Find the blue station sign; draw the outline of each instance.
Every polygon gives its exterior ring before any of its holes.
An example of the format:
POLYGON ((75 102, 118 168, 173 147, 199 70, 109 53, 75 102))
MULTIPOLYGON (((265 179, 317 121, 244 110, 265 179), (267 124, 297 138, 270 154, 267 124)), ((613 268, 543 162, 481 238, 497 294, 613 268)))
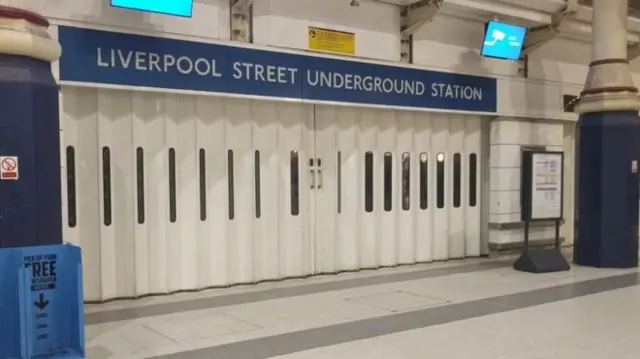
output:
POLYGON ((64 51, 60 61, 60 81, 198 91, 267 97, 422 108, 490 112, 495 112, 497 107, 496 78, 433 71, 375 63, 208 43, 196 42, 64 26, 60 26, 58 37, 64 51))

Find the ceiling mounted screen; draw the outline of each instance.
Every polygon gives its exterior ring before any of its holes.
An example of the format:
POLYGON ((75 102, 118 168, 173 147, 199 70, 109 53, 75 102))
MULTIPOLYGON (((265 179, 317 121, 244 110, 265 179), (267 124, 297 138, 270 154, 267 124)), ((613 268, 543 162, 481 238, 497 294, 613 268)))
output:
POLYGON ((486 25, 486 29, 483 46, 480 55, 495 58, 513 60, 518 60, 520 57, 527 29, 523 26, 504 23, 493 21, 489 21, 486 25))
POLYGON ((192 17, 193 0, 111 0, 111 6, 116 7, 151 12, 170 15, 184 17, 192 17))

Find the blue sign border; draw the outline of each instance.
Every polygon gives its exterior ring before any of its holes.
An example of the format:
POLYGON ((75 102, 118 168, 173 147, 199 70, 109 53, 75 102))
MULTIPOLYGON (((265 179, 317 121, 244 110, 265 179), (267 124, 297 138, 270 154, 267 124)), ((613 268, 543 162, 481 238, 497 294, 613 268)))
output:
POLYGON ((417 108, 486 112, 497 112, 497 82, 496 78, 433 71, 365 62, 259 49, 163 38, 64 26, 60 26, 58 37, 63 49, 60 65, 60 80, 74 82, 171 89, 295 99, 417 108))

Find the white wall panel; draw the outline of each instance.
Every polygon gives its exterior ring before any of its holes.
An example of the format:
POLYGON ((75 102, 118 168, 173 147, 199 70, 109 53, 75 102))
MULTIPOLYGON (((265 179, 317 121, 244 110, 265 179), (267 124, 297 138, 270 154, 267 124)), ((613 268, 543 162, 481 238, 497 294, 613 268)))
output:
POLYGON ((434 260, 434 245, 435 197, 432 189, 435 183, 435 171, 433 170, 435 163, 435 153, 433 143, 433 116, 429 116, 425 114, 415 114, 415 151, 417 158, 414 177, 418 193, 415 208, 420 210, 415 210, 416 230, 416 260, 420 262, 427 262, 434 260), (420 166, 426 166, 426 184, 427 188, 426 199, 426 209, 421 204, 421 199, 424 194, 420 191, 421 179, 420 166))
POLYGON ((415 231, 417 226, 415 214, 418 210, 419 206, 418 199, 418 186, 419 182, 415 180, 416 175, 419 152, 415 150, 415 118, 417 114, 413 112, 404 111, 396 113, 395 125, 397 134, 395 157, 396 164, 397 182, 394 182, 395 191, 393 204, 395 209, 397 225, 396 230, 397 246, 395 262, 399 264, 404 264, 415 263, 417 257, 416 253, 417 241, 426 239, 419 239, 416 235, 415 231), (405 188, 404 179, 406 166, 405 161, 409 161, 408 176, 408 181, 409 193, 404 193, 405 188))
POLYGON ((556 38, 532 52, 529 58, 529 76, 531 79, 544 80, 561 83, 583 85, 588 71, 588 65, 591 60, 590 47, 590 43, 573 40, 565 38, 556 38))
POLYGON ((449 207, 449 234, 448 238, 449 246, 448 258, 461 258, 465 256, 466 238, 465 227, 465 206, 464 186, 467 162, 463 155, 465 142, 465 117, 453 115, 449 120, 449 131, 448 150, 445 157, 449 164, 447 172, 447 192, 446 206, 449 207), (456 167, 460 170, 460 187, 459 202, 456 203, 456 199, 454 193, 454 186, 456 167), (455 158, 458 157, 460 164, 456 164, 455 158))
MULTIPOLYGON (((377 216, 377 212, 381 210, 383 203, 381 194, 383 189, 381 179, 383 175, 381 162, 378 158, 382 155, 377 150, 378 144, 377 133, 378 132, 376 110, 366 109, 359 111, 359 118, 357 123, 358 131, 359 156, 362 158, 358 165, 363 168, 360 172, 361 176, 353 191, 361 191, 366 178, 364 159, 367 152, 371 152, 373 156, 373 210, 369 211, 365 208, 366 199, 361 200, 360 219, 359 223, 360 231, 360 268, 374 268, 380 265, 380 251, 378 242, 379 234, 377 216)), ((345 188, 346 191, 350 190, 345 188)))
POLYGON ((34 11, 54 20, 62 20, 80 23, 88 23, 121 28, 128 28, 146 31, 153 31, 216 39, 226 40, 230 38, 230 14, 227 0, 195 0, 193 6, 193 14, 191 18, 172 16, 139 11, 127 10, 110 6, 109 0, 9 0, 10 5, 16 7, 34 11))
MULTIPOLYGON (((138 225, 134 226, 134 271, 135 275, 134 282, 136 295, 147 293, 149 292, 150 275, 149 270, 150 266, 149 259, 150 247, 148 222, 146 216, 146 207, 140 212, 140 200, 148 198, 147 184, 143 182, 142 190, 138 185, 139 167, 142 163, 143 176, 149 172, 149 166, 145 157, 144 149, 147 148, 146 139, 146 121, 149 107, 144 93, 134 93, 132 97, 132 105, 131 109, 132 115, 132 134, 133 164, 132 168, 133 172, 133 194, 134 204, 133 208, 135 220, 138 225)), ((145 200, 142 205, 146 206, 145 200)))
POLYGON ((518 76, 518 66, 517 62, 481 57, 479 53, 482 44, 484 32, 484 22, 458 18, 442 14, 438 14, 432 21, 422 26, 413 34, 413 63, 425 66, 445 69, 456 72, 469 73, 481 75, 495 75, 518 76))
POLYGON ((133 193, 133 177, 132 173, 133 165, 131 99, 130 93, 106 90, 98 92, 98 145, 103 151, 101 171, 101 178, 109 178, 100 182, 102 192, 111 191, 111 200, 106 196, 102 196, 102 215, 103 221, 100 231, 101 265, 103 276, 103 296, 112 297, 131 295, 134 288, 133 266, 134 260, 133 224, 134 220, 133 209, 134 202, 133 193), (107 149, 110 153, 110 164, 105 160, 104 153, 107 149))
POLYGON ((224 100, 207 97, 199 97, 196 104, 197 121, 196 144, 197 148, 204 151, 205 161, 205 186, 206 216, 198 224, 199 229, 198 233, 199 249, 198 257, 200 288, 211 286, 221 286, 229 283, 229 267, 235 259, 228 256, 228 244, 230 240, 227 235, 228 217, 227 146, 225 132, 226 113, 224 100))
MULTIPOLYGON (((448 258, 449 252, 449 207, 451 199, 450 192, 450 185, 445 179, 444 184, 444 197, 442 205, 438 205, 437 201, 438 183, 437 176, 434 172, 434 180, 430 186, 430 193, 434 198, 433 204, 434 204, 433 236, 434 244, 433 258, 436 260, 443 260, 448 258)), ((432 119, 432 151, 434 155, 434 164, 431 168, 435 172, 439 162, 443 163, 445 176, 450 173, 451 165, 451 159, 448 155, 450 122, 449 124, 449 115, 445 114, 433 114, 432 119)))
POLYGON ((233 217, 227 228, 228 242, 227 253, 228 257, 234 259, 229 264, 230 273, 229 280, 236 283, 251 282, 253 275, 253 202, 253 162, 252 139, 252 114, 251 109, 246 100, 230 99, 225 102, 225 110, 227 119, 225 123, 225 132, 227 148, 233 151, 233 217))
MULTIPOLYGON (((490 164, 491 168, 520 168, 521 162, 521 151, 522 145, 516 143, 512 144, 490 144, 490 164)), ((529 145, 529 143, 524 143, 524 145, 529 145)))
POLYGON ((491 192, 490 208, 491 214, 501 215, 505 215, 516 214, 520 215, 521 210, 520 191, 508 190, 496 190, 491 192))
MULTIPOLYGON (((347 154, 338 146, 339 138, 338 122, 343 111, 339 108, 324 106, 316 106, 314 113, 315 119, 315 164, 314 170, 318 171, 318 187, 311 190, 315 208, 313 213, 315 232, 314 238, 315 246, 315 271, 319 273, 329 273, 339 271, 341 267, 340 258, 340 246, 339 241, 343 239, 339 234, 341 225, 338 221, 339 216, 338 207, 342 205, 338 196, 342 196, 342 189, 339 182, 345 178, 338 174, 343 163, 338 163, 338 153, 342 156, 347 154), (320 165, 316 162, 320 160, 320 165)), ((354 227, 352 222, 349 227, 354 227)))
POLYGON ((531 134, 534 123, 529 121, 524 121, 516 119, 512 119, 510 120, 504 120, 500 122, 500 125, 491 127, 491 134, 490 143, 496 145, 520 145, 524 144, 527 145, 531 144, 531 134))
MULTIPOLYGON (((167 238, 168 198, 167 192, 168 180, 165 111, 165 105, 164 96, 159 96, 155 94, 133 93, 133 141, 136 151, 139 146, 143 151, 144 189, 144 219, 137 221, 135 228, 135 274, 136 288, 135 295, 143 295, 149 293, 165 293, 169 291, 167 284, 168 272, 171 268, 166 265, 168 259, 167 238)), ((140 199, 136 184, 136 192, 134 196, 138 202, 140 199)))
POLYGON ((521 171, 519 167, 513 168, 492 168, 490 171, 490 190, 508 190, 519 191, 521 186, 521 171))
MULTIPOLYGON (((68 215, 64 227, 64 240, 82 247, 85 300, 98 300, 102 298, 102 280, 100 239, 100 230, 102 219, 98 202, 102 194, 99 188, 100 179, 99 170, 101 152, 96 144, 97 138, 97 89, 87 89, 65 88, 62 92, 62 120, 64 124, 65 146, 73 146, 75 155, 75 191, 76 219, 74 226, 69 226, 68 215)), ((64 186, 68 186, 68 181, 64 180, 64 186)), ((67 202, 66 207, 73 205, 67 202)))
MULTIPOLYGON (((279 122, 278 103, 263 101, 255 101, 252 107, 253 117, 253 123, 254 167, 255 165, 255 151, 259 152, 259 174, 260 216, 258 219, 255 208, 259 204, 254 199, 254 228, 253 232, 254 252, 254 280, 258 281, 266 279, 279 277, 279 271, 278 264, 281 258, 279 251, 280 244, 279 219, 283 214, 276 210, 280 198, 286 198, 287 194, 281 192, 279 174, 280 165, 287 161, 279 157, 280 152, 279 143, 279 122)), ((258 196, 254 191, 254 198, 258 196)))
POLYGON ((279 156, 281 160, 280 173, 279 192, 283 194, 279 202, 280 224, 280 234, 282 241, 279 248, 280 252, 280 277, 288 277, 312 274, 314 265, 313 257, 314 247, 311 242, 311 219, 309 214, 312 210, 307 190, 310 186, 309 173, 307 169, 308 160, 313 157, 313 149, 311 129, 313 125, 312 109, 305 105, 280 103, 277 105, 278 119, 280 126, 278 135, 279 145, 279 156), (299 174, 298 190, 299 196, 299 215, 293 215, 291 198, 292 188, 290 159, 295 152, 298 156, 299 174))
POLYGON ((565 123, 563 129, 564 173, 564 181, 563 186, 564 196, 563 200, 565 205, 563 207, 565 222, 563 225, 563 234, 565 238, 565 243, 570 244, 574 244, 575 216, 575 206, 571 205, 575 200, 575 167, 576 169, 575 162, 576 157, 575 150, 575 137, 577 125, 573 123, 565 123))
MULTIPOLYGON (((198 174, 196 170, 195 125, 195 97, 191 97, 179 95, 166 95, 165 100, 166 119, 165 123, 166 129, 165 135, 168 151, 175 150, 175 211, 171 211, 171 201, 169 208, 169 222, 167 226, 167 239, 169 258, 172 264, 169 269, 169 290, 174 291, 197 287, 197 263, 194 259, 198 251, 196 227, 197 223, 197 202, 198 174)), ((173 165, 169 161, 169 169, 173 165)))
MULTIPOLYGON (((336 137, 337 135, 336 148, 340 149, 342 162, 337 165, 342 166, 341 207, 341 215, 337 219, 337 240, 338 257, 340 266, 335 266, 344 270, 354 270, 360 268, 362 244, 361 240, 362 226, 362 217, 358 214, 364 211, 364 192, 363 188, 364 178, 363 153, 360 146, 359 133, 360 109, 352 108, 333 109, 333 113, 326 111, 332 107, 317 106, 318 110, 316 113, 335 117, 336 137), (319 112, 321 108, 323 112, 319 112)), ((319 115, 316 121, 325 121, 319 115)))
POLYGON ((562 112, 563 108, 562 101, 563 87, 556 83, 548 83, 529 81, 525 81, 521 79, 505 78, 498 78, 498 108, 497 112, 505 116, 526 116, 532 118, 558 118, 575 119, 575 114, 562 112))
MULTIPOLYGON (((502 244, 502 245, 522 242, 524 235, 524 229, 516 229, 514 230, 491 230, 490 235, 492 244, 502 244)), ((530 229, 529 235, 530 241, 550 240, 550 239, 554 238, 555 232, 553 226, 539 227, 532 226, 530 229)))
POLYGON ((482 128, 482 121, 469 116, 465 117, 464 146, 464 151, 462 151, 463 164, 462 185, 463 191, 462 208, 464 208, 465 244, 465 256, 480 256, 482 249, 481 231, 484 226, 481 219, 481 192, 483 175, 482 152, 482 143, 483 139, 482 128), (474 200, 472 200, 471 187, 475 180, 474 200), (475 164, 475 177, 471 171, 472 159, 475 164))
POLYGON ((376 164, 380 172, 378 179, 379 179, 381 191, 374 194, 380 198, 380 206, 376 208, 378 232, 376 240, 379 252, 379 266, 389 266, 397 264, 397 254, 398 240, 397 233, 399 205, 400 182, 399 169, 399 154, 397 144, 397 126, 396 117, 394 111, 377 111, 377 132, 376 164), (387 174, 389 160, 391 165, 391 173, 389 177, 387 174), (388 204, 387 192, 390 192, 391 197, 388 204), (388 179, 391 183, 386 183, 388 179))

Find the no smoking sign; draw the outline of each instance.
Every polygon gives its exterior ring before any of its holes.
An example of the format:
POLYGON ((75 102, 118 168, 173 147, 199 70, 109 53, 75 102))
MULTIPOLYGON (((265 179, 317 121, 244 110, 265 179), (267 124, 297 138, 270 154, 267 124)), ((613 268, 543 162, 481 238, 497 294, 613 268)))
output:
POLYGON ((17 180, 19 177, 19 165, 17 156, 0 156, 0 180, 17 180))

